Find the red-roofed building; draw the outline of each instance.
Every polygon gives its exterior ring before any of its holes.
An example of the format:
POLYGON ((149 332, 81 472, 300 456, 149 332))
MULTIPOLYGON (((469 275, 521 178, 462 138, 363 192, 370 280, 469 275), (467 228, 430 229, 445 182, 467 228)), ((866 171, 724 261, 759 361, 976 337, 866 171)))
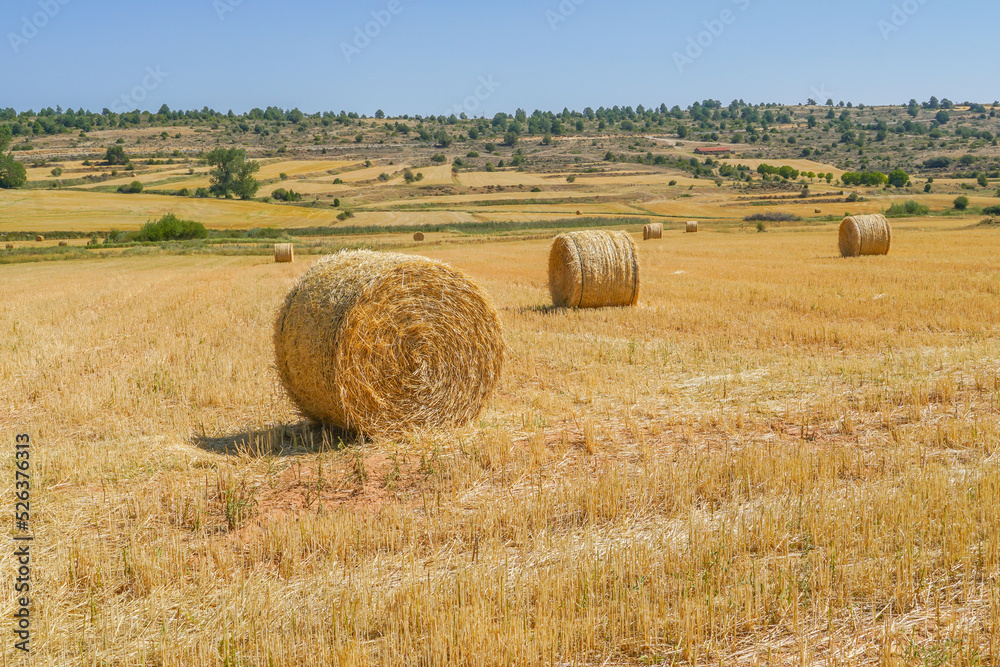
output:
POLYGON ((695 149, 695 154, 706 155, 726 155, 730 154, 734 151, 728 147, 719 146, 717 147, 700 147, 695 149))

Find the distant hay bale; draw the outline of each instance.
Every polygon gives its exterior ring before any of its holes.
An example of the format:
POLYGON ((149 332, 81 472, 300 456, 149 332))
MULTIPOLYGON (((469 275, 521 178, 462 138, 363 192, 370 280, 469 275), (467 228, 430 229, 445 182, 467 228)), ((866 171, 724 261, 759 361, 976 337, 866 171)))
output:
POLYGON ((425 240, 425 235, 421 232, 416 232, 413 236, 413 240, 419 242, 421 242, 425 240))
POLYGON ((477 417, 499 380, 505 349, 498 312, 485 292, 466 275, 438 261, 399 254, 367 251, 346 251, 322 259, 300 279, 278 312, 274 333, 276 361, 281 381, 300 411, 307 417, 366 435, 393 436, 417 430, 461 426, 477 417))
POLYGON ((817 214, 821 214, 821 209, 814 209, 814 213, 817 214))
POLYGON ((582 215, 582 211, 578 210, 577 209, 576 214, 577 216, 581 216, 582 215))
POLYGON ((35 241, 38 242, 43 242, 45 241, 45 237, 41 235, 37 235, 35 238, 35 241))
POLYGON ((276 263, 290 263, 294 262, 294 248, 293 244, 287 243, 282 244, 274 244, 274 257, 276 263))
POLYGON ((549 287, 554 305, 558 307, 581 308, 594 308, 635 305, 638 300, 640 285, 639 270, 640 266, 636 247, 630 235, 624 231, 612 232, 591 230, 561 234, 554 241, 550 251, 549 264, 549 287))
POLYGON ((61 247, 68 247, 68 245, 69 245, 67 241, 59 241, 58 246, 61 247))
POLYGON ((651 240, 662 239, 663 229, 662 223, 653 223, 644 225, 643 236, 643 240, 651 240))
POLYGON ((856 257, 864 255, 887 255, 890 249, 891 241, 891 227, 887 219, 881 214, 874 215, 863 215, 846 217, 842 222, 839 233, 839 247, 843 257, 856 257))
POLYGON ((686 224, 686 233, 697 233, 699 230, 699 223, 696 221, 688 221, 686 224))

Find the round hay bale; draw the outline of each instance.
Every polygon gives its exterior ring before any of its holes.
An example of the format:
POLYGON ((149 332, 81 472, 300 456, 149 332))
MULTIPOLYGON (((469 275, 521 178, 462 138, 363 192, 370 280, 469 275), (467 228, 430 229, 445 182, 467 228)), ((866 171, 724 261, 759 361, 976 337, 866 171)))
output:
POLYGON ((43 242, 45 241, 45 237, 41 235, 37 235, 35 239, 36 242, 43 242))
POLYGON ((413 240, 419 242, 421 242, 425 240, 425 236, 424 234, 420 232, 416 232, 413 236, 413 240))
POLYGON ((839 247, 843 257, 856 257, 864 255, 887 255, 890 249, 891 241, 891 227, 887 219, 881 214, 874 215, 847 216, 842 222, 839 233, 839 247))
POLYGON ((577 210, 576 213, 577 216, 581 216, 582 215, 582 211, 581 210, 577 210))
POLYGON ((59 241, 58 246, 61 247, 68 247, 68 245, 69 245, 67 241, 59 241))
POLYGON ((644 225, 643 236, 643 240, 651 240, 662 239, 663 229, 662 223, 653 223, 644 225))
POLYGON ((322 259, 301 278, 280 309, 275 323, 274 340, 277 366, 281 381, 301 412, 307 417, 366 435, 394 436, 416 430, 461 426, 476 418, 499 380, 505 349, 499 314, 487 295, 467 276, 443 263, 420 257, 368 251, 346 251, 322 259))
POLYGON ((284 244, 274 244, 274 257, 276 263, 290 263, 294 262, 294 244, 286 243, 284 244))
POLYGON ((554 305, 558 307, 581 308, 594 308, 635 305, 638 300, 640 284, 639 271, 640 266, 636 246, 627 232, 581 231, 558 235, 554 241, 550 251, 549 264, 549 287, 554 305))
POLYGON ((686 233, 697 233, 699 230, 699 223, 696 221, 688 221, 686 224, 686 233))

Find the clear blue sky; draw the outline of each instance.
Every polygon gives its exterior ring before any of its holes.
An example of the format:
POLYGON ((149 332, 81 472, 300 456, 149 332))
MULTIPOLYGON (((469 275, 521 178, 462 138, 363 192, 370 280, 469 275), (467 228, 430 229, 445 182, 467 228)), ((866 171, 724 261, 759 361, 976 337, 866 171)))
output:
POLYGON ((210 108, 239 111, 272 105, 311 112, 343 109, 371 115, 380 107, 390 115, 451 113, 458 106, 476 115, 523 109, 559 110, 618 105, 687 105, 697 100, 800 103, 811 97, 875 104, 942 98, 990 102, 1000 98, 1000 61, 995 54, 1000 5, 993 0, 841 0, 835 3, 794 0, 560 0, 484 0, 471 2, 419 0, 288 0, 282 3, 270 0, 6 0, 2 19, 0 106, 22 110, 46 107, 158 109, 164 102, 173 109, 210 108), (366 29, 375 37, 355 38, 366 29))

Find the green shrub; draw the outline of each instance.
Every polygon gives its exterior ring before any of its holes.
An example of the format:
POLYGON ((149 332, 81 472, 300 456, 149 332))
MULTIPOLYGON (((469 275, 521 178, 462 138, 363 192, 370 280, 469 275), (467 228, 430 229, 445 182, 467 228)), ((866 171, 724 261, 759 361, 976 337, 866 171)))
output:
POLYGON ((962 195, 955 199, 953 205, 956 210, 965 210, 968 208, 970 201, 968 197, 962 195))
POLYGON ((52 176, 56 177, 60 177, 63 173, 63 169, 60 167, 56 167, 51 170, 51 172, 52 176))
POLYGON ((208 189, 204 187, 198 187, 195 193, 195 197, 200 198, 207 198, 211 195, 208 189))
POLYGON ((301 201, 302 197, 300 193, 297 193, 292 190, 287 190, 283 188, 278 188, 272 192, 271 196, 274 200, 281 201, 292 202, 301 201))
POLYGON ((138 181, 134 181, 127 185, 123 185, 118 188, 118 192, 121 193, 128 194, 141 193, 143 189, 143 184, 138 181))
POLYGON ((994 216, 1000 216, 1000 206, 992 206, 983 208, 983 213, 987 215, 994 216))
POLYGON ((147 222, 134 236, 135 240, 142 242, 157 242, 173 240, 180 240, 203 239, 208 237, 208 231, 203 224, 197 222, 179 219, 172 213, 168 213, 155 222, 147 222))
POLYGON ((190 194, 190 192, 188 188, 181 188, 177 193, 178 196, 184 197, 188 197, 190 194))
POLYGON ((433 162, 442 163, 446 162, 446 156, 443 154, 439 154, 432 155, 431 159, 433 162))
POLYGON ((534 187, 531 190, 532 193, 536 193, 541 192, 541 190, 538 186, 534 187))
POLYGON ((929 206, 921 204, 914 200, 909 200, 904 203, 894 202, 884 214, 888 217, 908 217, 921 216, 929 214, 930 210, 929 206))
POLYGON ((566 181, 569 183, 574 183, 576 179, 576 175, 571 175, 567 176, 566 181))

